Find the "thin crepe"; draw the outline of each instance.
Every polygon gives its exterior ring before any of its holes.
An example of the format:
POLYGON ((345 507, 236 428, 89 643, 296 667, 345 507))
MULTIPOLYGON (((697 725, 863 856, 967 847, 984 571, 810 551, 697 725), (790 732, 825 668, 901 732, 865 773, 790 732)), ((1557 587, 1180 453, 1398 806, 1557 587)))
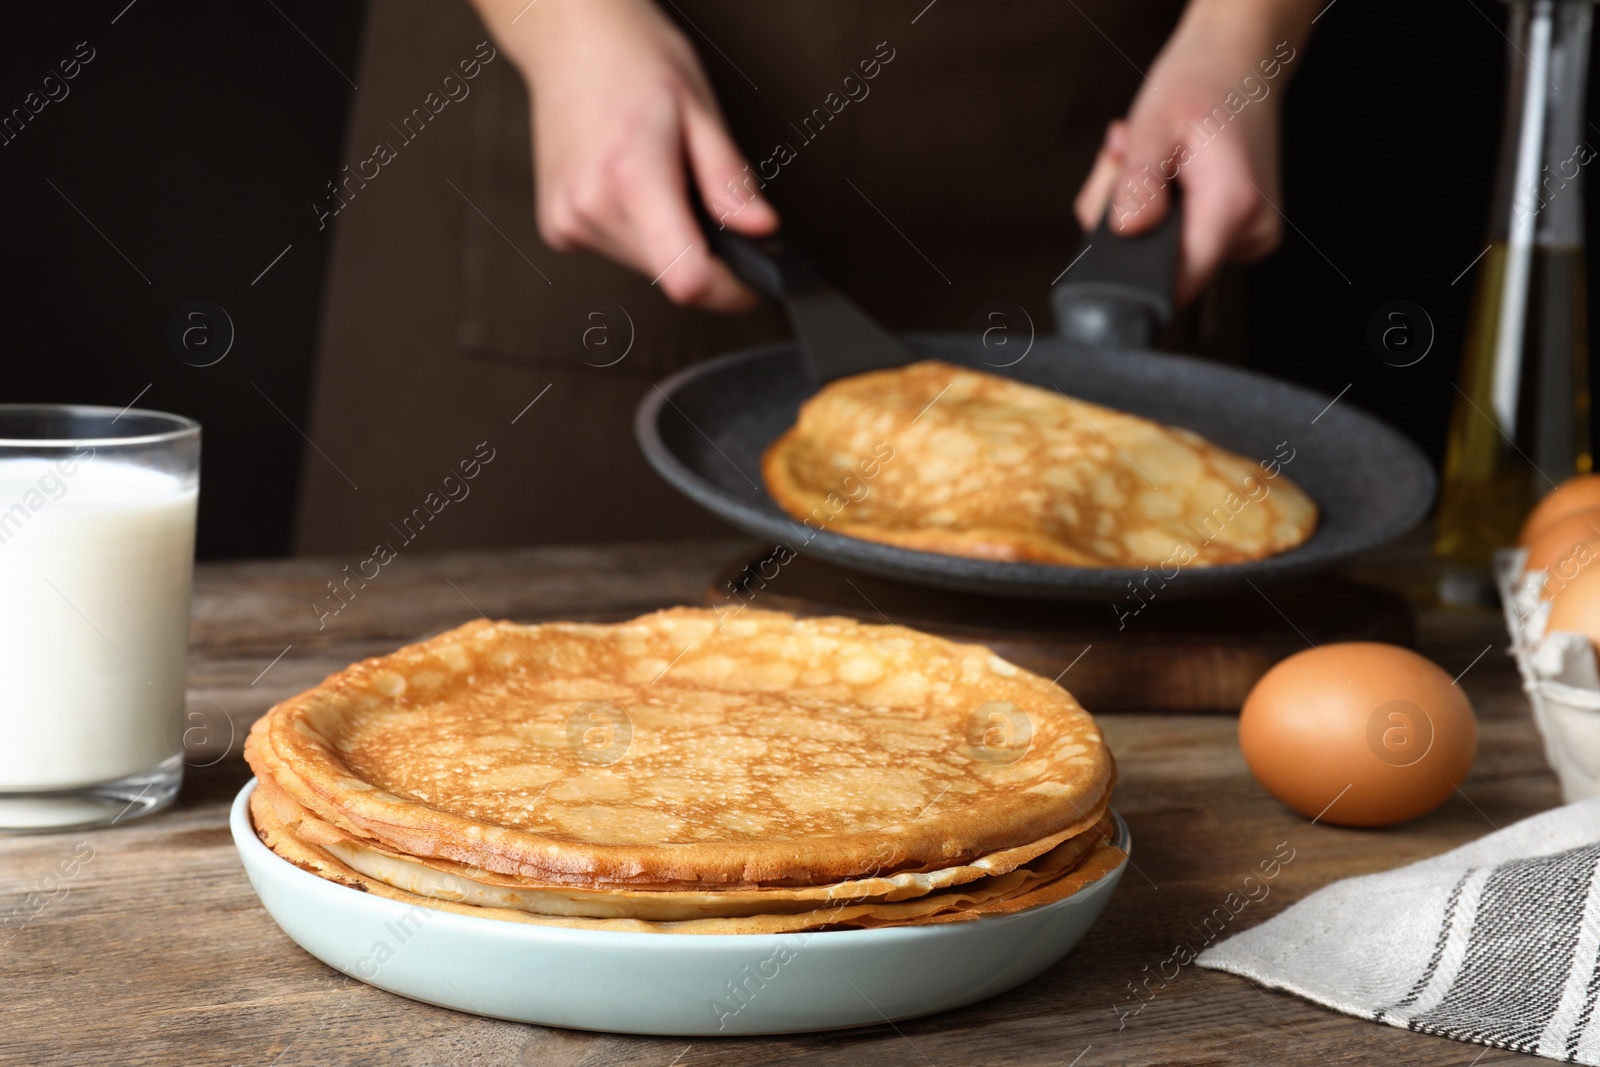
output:
POLYGON ((245 748, 250 766, 322 820, 397 855, 437 859, 550 885, 708 889, 810 886, 962 866, 994 853, 1085 830, 1098 819, 1114 778, 1113 764, 1097 725, 1066 691, 986 650, 895 627, 750 610, 725 620, 709 609, 679 608, 614 625, 474 623, 347 669, 275 708, 254 726, 245 748))
POLYGON ((1111 872, 1126 858, 1112 843, 1109 815, 1076 845, 1072 841, 1046 854, 1032 865, 994 878, 897 903, 839 904, 799 913, 662 921, 628 918, 592 918, 543 915, 507 908, 482 906, 404 891, 358 872, 324 850, 299 839, 285 827, 259 792, 251 796, 250 811, 258 837, 283 859, 332 882, 397 902, 468 916, 559 927, 603 931, 672 934, 768 934, 884 926, 905 926, 968 920, 1014 912, 1063 899, 1111 872))
POLYGON ((943 889, 1005 875, 1053 851, 1057 866, 1070 853, 1085 854, 1095 839, 1095 831, 1054 835, 1041 841, 980 858, 969 865, 923 874, 903 874, 806 887, 685 891, 543 885, 446 861, 402 855, 376 846, 317 818, 266 778, 257 782, 258 803, 271 807, 273 824, 367 879, 422 896, 486 907, 499 907, 545 915, 597 918, 635 918, 665 921, 805 912, 842 904, 891 903, 917 898, 943 889))
POLYGON ((932 360, 832 381, 802 405, 796 424, 771 446, 762 460, 767 489, 786 513, 818 529, 919 550, 1003 561, 1031 561, 1083 567, 1207 566, 1260 559, 1295 547, 1310 538, 1317 523, 1317 507, 1280 469, 1292 453, 1248 459, 1218 447, 1197 434, 1013 380, 932 360))

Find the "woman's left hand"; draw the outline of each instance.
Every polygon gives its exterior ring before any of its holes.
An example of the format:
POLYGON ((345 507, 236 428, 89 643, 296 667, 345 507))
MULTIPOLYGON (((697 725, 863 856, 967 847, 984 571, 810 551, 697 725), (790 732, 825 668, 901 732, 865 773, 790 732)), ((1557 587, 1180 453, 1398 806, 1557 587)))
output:
POLYGON ((1075 213, 1087 232, 1109 208, 1113 230, 1130 235, 1150 230, 1167 214, 1174 180, 1183 187, 1184 215, 1177 297, 1180 304, 1193 299, 1223 262, 1246 262, 1261 258, 1278 246, 1282 233, 1279 143, 1281 97, 1300 56, 1313 11, 1303 0, 1194 0, 1149 72, 1126 118, 1112 122, 1094 166, 1076 198, 1075 213))

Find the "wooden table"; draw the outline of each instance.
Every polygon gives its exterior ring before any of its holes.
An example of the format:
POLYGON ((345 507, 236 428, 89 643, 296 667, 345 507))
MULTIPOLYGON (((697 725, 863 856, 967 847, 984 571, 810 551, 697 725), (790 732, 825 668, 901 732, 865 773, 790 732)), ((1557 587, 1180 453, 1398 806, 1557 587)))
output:
POLYGON ((1133 1015, 1130 987, 1159 965, 1281 841, 1295 853, 1266 898, 1237 916, 1236 929, 1255 924, 1330 881, 1428 857, 1560 802, 1492 612, 1419 611, 1420 646, 1463 684, 1481 716, 1480 756, 1462 793, 1428 816, 1390 831, 1356 831, 1308 823, 1270 799, 1245 771, 1231 717, 1120 713, 1100 717, 1122 772, 1115 802, 1134 834, 1134 863, 1100 923, 1066 960, 1022 988, 966 1009, 891 1027, 771 1039, 656 1039, 553 1030, 453 1013, 351 982, 291 944, 261 908, 235 856, 226 825, 227 806, 249 774, 238 754, 245 729, 266 708, 352 661, 475 617, 617 619, 672 603, 699 602, 710 577, 749 543, 720 542, 401 556, 320 629, 313 604, 348 560, 205 565, 199 571, 193 628, 191 770, 175 809, 106 831, 0 838, 0 917, 32 916, 0 927, 0 1065, 91 1064, 271 1065, 388 1064, 753 1064, 792 1060, 808 1064, 1069 1065, 1186 1063, 1307 1064, 1489 1064, 1517 1055, 1353 1020, 1228 975, 1187 967, 1133 1015), (35 897, 60 859, 93 854, 52 898, 35 897))

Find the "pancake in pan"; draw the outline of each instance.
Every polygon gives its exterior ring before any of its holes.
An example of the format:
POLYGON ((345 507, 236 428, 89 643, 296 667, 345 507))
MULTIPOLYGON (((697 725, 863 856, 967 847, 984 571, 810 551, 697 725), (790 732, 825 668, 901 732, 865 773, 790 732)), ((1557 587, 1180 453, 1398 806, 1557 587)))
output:
POLYGON ((1006 849, 1084 832, 1100 819, 1114 769, 1097 725, 1066 691, 982 649, 888 626, 748 610, 725 620, 707 609, 673 609, 617 625, 473 623, 384 657, 359 663, 272 710, 251 732, 245 753, 253 768, 321 820, 396 855, 443 860, 544 885, 729 889, 815 885, 956 867, 1006 849))
POLYGON ((1312 535, 1317 519, 1316 505, 1280 471, 1292 445, 1258 463, 1217 447, 1196 434, 999 376, 933 361, 834 380, 803 404, 796 424, 769 448, 762 463, 767 489, 781 508, 810 527, 924 551, 1005 561, 1030 561, 1082 567, 1208 566, 1262 559, 1300 545, 1312 535))

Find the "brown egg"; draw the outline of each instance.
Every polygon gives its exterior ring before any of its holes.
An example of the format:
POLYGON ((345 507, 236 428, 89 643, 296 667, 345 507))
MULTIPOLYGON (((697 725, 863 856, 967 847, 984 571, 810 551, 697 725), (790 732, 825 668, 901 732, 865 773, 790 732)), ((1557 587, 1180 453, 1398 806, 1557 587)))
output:
POLYGON ((1517 546, 1527 547, 1547 529, 1563 518, 1584 511, 1600 509, 1600 474, 1583 474, 1568 479, 1540 500, 1525 520, 1517 540, 1517 546))
POLYGON ((1382 826, 1404 821, 1428 812, 1446 800, 1468 773, 1477 747, 1476 720, 1469 700, 1448 674, 1427 659, 1407 649, 1379 643, 1356 642, 1325 645, 1298 653, 1275 665, 1254 687, 1241 710, 1239 733, 1241 749, 1252 775, 1275 797, 1301 814, 1322 822, 1351 826, 1382 826))
POLYGON ((1582 568, 1574 578, 1561 586, 1554 597, 1545 632, 1568 631, 1586 635, 1600 653, 1600 565, 1582 568))
POLYGON ((1528 556, 1525 566, 1528 570, 1542 569, 1549 573, 1552 590, 1561 582, 1569 581, 1590 563, 1600 559, 1600 509, 1593 509, 1564 516, 1543 528, 1528 545, 1528 556))

